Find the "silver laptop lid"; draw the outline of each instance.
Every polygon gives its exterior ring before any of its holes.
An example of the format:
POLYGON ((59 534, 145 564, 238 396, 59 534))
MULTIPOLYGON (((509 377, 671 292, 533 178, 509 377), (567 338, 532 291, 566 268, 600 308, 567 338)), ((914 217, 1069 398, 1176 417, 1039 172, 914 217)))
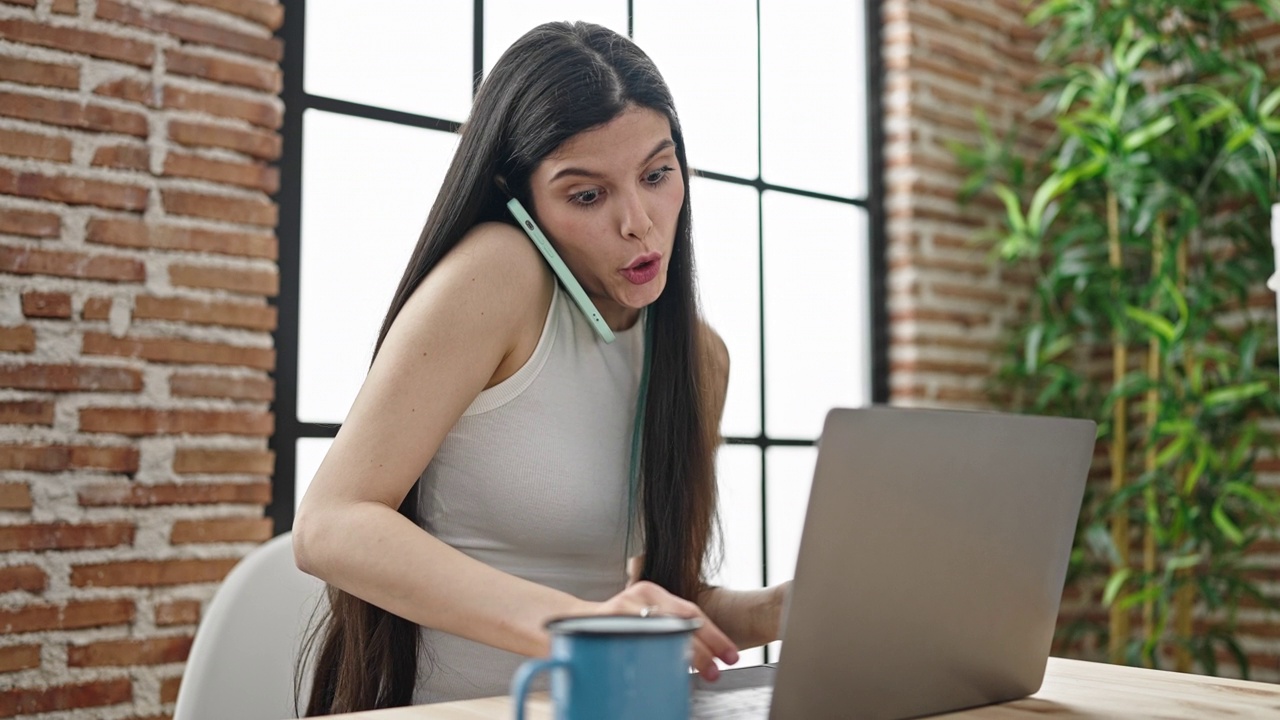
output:
POLYGON ((890 408, 832 409, 825 422, 799 553, 770 718, 906 718, 1014 699, 1036 692, 1042 682, 1096 435, 1093 421, 1000 414, 890 408))

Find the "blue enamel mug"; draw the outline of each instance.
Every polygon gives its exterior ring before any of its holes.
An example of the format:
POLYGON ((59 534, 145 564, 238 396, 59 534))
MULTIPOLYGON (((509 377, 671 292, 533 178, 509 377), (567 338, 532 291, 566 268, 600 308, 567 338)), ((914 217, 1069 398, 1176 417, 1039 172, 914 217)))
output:
POLYGON ((525 700, 531 681, 544 670, 550 673, 550 694, 556 720, 687 720, 690 713, 692 634, 702 624, 697 620, 665 616, 583 616, 553 620, 546 626, 551 635, 551 657, 526 661, 513 676, 511 691, 517 720, 525 718, 525 700))

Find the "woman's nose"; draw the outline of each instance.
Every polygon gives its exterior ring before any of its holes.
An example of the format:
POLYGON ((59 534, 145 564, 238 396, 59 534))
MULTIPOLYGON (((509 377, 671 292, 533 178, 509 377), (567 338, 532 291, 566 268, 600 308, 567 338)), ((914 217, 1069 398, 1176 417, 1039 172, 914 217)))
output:
POLYGON ((628 239, 644 240, 652 229, 653 223, 649 214, 638 192, 634 191, 628 194, 622 206, 622 215, 620 225, 621 234, 628 239))

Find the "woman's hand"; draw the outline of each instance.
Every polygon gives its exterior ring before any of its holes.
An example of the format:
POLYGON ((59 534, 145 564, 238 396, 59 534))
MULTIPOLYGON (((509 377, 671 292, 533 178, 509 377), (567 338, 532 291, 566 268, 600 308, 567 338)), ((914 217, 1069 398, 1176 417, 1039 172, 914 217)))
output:
POLYGON ((733 641, 740 648, 754 648, 780 639, 783 612, 791 591, 791 580, 770 587, 747 590, 732 590, 708 585, 699 596, 699 605, 733 641))
POLYGON ((696 604, 673 595, 657 584, 647 581, 639 581, 631 584, 623 591, 606 601, 597 603, 585 602, 575 610, 575 614, 594 615, 641 615, 658 614, 700 620, 701 626, 694 634, 692 642, 693 656, 692 665, 705 680, 714 681, 719 677, 720 672, 715 662, 717 658, 729 665, 738 662, 738 651, 733 643, 707 616, 696 604))

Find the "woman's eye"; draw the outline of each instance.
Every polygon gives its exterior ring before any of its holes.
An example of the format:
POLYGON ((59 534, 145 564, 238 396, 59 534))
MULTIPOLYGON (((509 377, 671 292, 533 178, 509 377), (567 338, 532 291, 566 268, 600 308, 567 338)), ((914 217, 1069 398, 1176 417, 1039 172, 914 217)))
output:
POLYGON ((666 179, 668 175, 673 169, 668 166, 664 166, 648 174, 645 179, 650 185, 657 185, 666 179))
POLYGON ((599 194, 599 190, 587 190, 571 195, 571 201, 580 205, 592 205, 598 198, 599 194))

